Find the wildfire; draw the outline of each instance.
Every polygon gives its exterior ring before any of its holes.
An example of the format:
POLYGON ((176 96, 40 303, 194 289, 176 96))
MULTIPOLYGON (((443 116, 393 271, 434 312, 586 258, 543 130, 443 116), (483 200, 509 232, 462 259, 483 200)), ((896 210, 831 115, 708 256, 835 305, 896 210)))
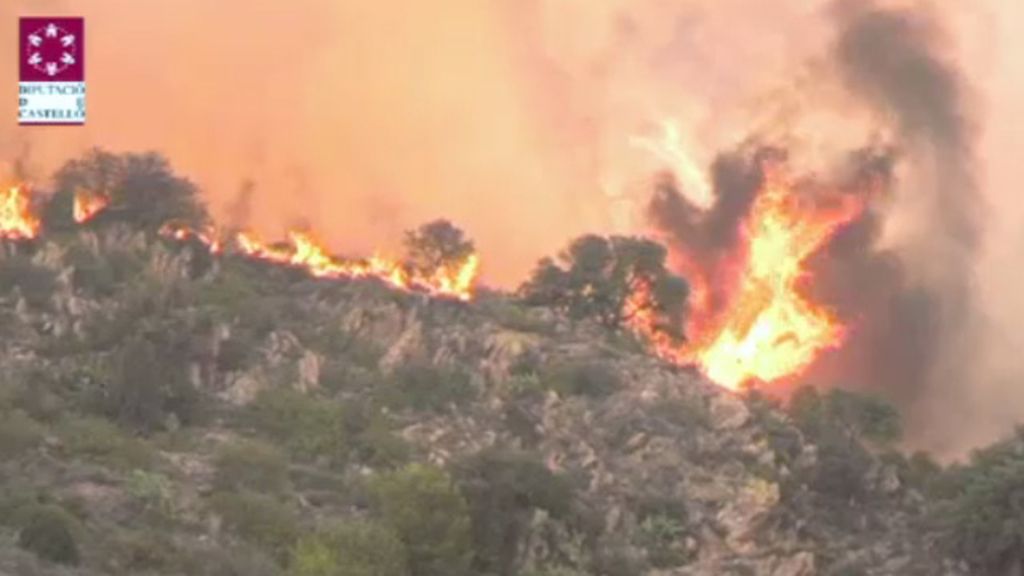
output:
POLYGON ((109 200, 106 196, 99 194, 95 194, 83 191, 80 191, 75 193, 73 208, 73 217, 76 223, 82 224, 90 220, 97 214, 107 207, 109 200))
POLYGON ((41 222, 32 214, 30 198, 21 187, 15 186, 0 194, 0 239, 13 240, 21 240, 33 238, 37 235, 41 222))
MULTIPOLYGON (((806 298, 798 289, 798 283, 806 274, 805 263, 841 226, 856 217, 864 208, 863 199, 846 194, 809 198, 796 194, 781 167, 768 166, 765 173, 765 181, 743 225, 745 245, 738 257, 736 283, 731 287, 729 304, 719 313, 710 315, 699 309, 692 313, 687 332, 691 340, 682 347, 658 335, 652 324, 647 287, 638 286, 627 304, 634 328, 649 339, 660 355, 674 362, 696 363, 709 378, 733 390, 753 381, 770 382, 802 373, 823 350, 841 345, 845 334, 844 326, 828 309, 806 298)), ((681 255, 686 277, 693 285, 695 306, 701 306, 702 296, 708 293, 708 278, 686 256, 681 255)))
POLYGON ((472 254, 457 266, 441 267, 429 274, 419 274, 412 272, 398 262, 375 255, 368 259, 347 261, 331 257, 313 236, 304 232, 291 232, 289 236, 290 245, 283 247, 267 245, 249 234, 239 234, 236 239, 241 251, 252 257, 272 262, 304 268, 316 278, 377 278, 397 288, 405 290, 418 289, 436 296, 444 296, 467 300, 471 298, 479 266, 479 260, 476 254, 472 254))

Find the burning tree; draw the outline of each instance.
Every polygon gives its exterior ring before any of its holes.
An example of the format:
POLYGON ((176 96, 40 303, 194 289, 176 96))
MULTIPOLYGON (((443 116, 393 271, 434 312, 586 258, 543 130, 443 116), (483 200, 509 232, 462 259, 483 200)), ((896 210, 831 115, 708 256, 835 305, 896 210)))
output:
POLYGON ((210 220, 201 199, 199 190, 191 181, 175 174, 165 158, 155 152, 117 154, 94 148, 81 157, 67 162, 54 174, 55 190, 43 213, 44 226, 50 230, 67 230, 98 214, 101 209, 104 219, 121 220, 148 231, 157 231, 168 222, 178 222, 191 227, 200 228, 210 220))
POLYGON ((527 304, 551 306, 562 311, 574 319, 594 319, 610 329, 618 329, 633 325, 638 317, 643 316, 649 320, 650 331, 646 336, 663 337, 677 341, 682 340, 687 298, 690 290, 686 281, 670 272, 666 267, 667 250, 651 240, 637 237, 587 235, 576 239, 556 259, 546 258, 540 261, 531 278, 518 290, 527 304))
POLYGON ((406 232, 404 243, 406 265, 411 272, 428 275, 442 269, 456 269, 475 253, 474 243, 467 238, 463 231, 447 220, 439 219, 423 225, 414 230, 406 232))

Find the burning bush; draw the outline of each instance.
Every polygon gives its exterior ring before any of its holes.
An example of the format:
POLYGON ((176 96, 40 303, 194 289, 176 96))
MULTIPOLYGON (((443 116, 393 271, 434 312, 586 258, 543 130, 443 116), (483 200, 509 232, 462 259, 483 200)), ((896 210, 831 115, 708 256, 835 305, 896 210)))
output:
POLYGON ((555 260, 547 258, 540 261, 531 278, 518 290, 528 304, 554 307, 576 320, 592 319, 611 329, 625 328, 642 316, 649 317, 650 336, 682 340, 688 284, 681 278, 670 273, 666 267, 667 250, 662 246, 644 238, 618 236, 606 237, 587 235, 574 240, 555 260))

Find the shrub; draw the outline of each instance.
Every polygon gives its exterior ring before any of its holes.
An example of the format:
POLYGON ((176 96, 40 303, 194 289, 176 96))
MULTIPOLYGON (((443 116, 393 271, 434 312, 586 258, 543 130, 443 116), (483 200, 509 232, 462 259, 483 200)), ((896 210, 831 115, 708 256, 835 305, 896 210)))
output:
POLYGON ((448 221, 441 219, 426 224, 413 231, 407 232, 404 239, 405 263, 409 270, 429 277, 438 270, 458 268, 475 252, 473 242, 466 237, 463 231, 448 221))
POLYGON ((33 448, 41 442, 43 437, 43 427, 20 410, 7 413, 0 413, 0 459, 11 459, 15 458, 24 452, 33 448))
POLYGON ((377 389, 378 396, 386 406, 396 409, 426 410, 440 412, 452 405, 461 405, 473 398, 476 392, 470 381, 469 374, 463 370, 454 368, 438 367, 426 361, 418 360, 410 360, 396 368, 385 383, 377 389))
POLYGON ((43 309, 48 306, 57 288, 57 275, 55 271, 35 264, 27 257, 19 254, 6 257, 0 261, 0 291, 7 292, 17 287, 28 305, 37 309, 43 309))
POLYGON ((257 396, 250 409, 250 418, 254 427, 285 445, 293 454, 306 459, 322 458, 335 465, 341 465, 347 460, 351 447, 343 406, 333 401, 315 398, 293 389, 282 387, 262 390, 257 396))
POLYGON ((215 493, 211 498, 211 507, 222 519, 225 527, 243 539, 267 551, 276 558, 283 561, 299 535, 298 517, 293 510, 273 497, 243 491, 234 493, 222 492, 215 493))
POLYGON ((334 526, 301 539, 298 543, 292 557, 292 576, 405 576, 408 572, 405 547, 392 530, 376 522, 351 522, 334 526))
POLYGON ((74 533, 78 530, 77 520, 57 505, 39 504, 20 511, 22 525, 18 537, 18 546, 32 552, 42 559, 61 564, 77 565, 79 561, 79 552, 74 533))
POLYGON ((803 387, 793 394, 788 410, 799 428, 814 436, 829 427, 841 426, 857 437, 881 445, 888 445, 900 439, 902 432, 902 425, 899 412, 892 406, 877 398, 840 389, 833 389, 822 395, 812 387, 803 387))
POLYGON ((474 568, 477 573, 508 575, 516 573, 522 540, 533 518, 534 511, 540 509, 547 511, 552 518, 565 518, 572 507, 574 494, 570 483, 564 478, 553 474, 535 454, 517 451, 490 449, 474 456, 460 465, 459 484, 468 501, 472 520, 472 530, 475 553, 474 568))
POLYGON ((173 505, 171 490, 171 485, 167 477, 158 473, 147 472, 142 470, 134 470, 127 482, 127 492, 141 507, 144 512, 154 512, 162 516, 171 516, 173 505))
POLYGON ((556 361, 549 364, 542 369, 541 380, 546 387, 555 391, 562 395, 579 395, 591 397, 603 397, 615 392, 621 385, 620 378, 614 367, 605 362, 596 360, 576 360, 556 361))
POLYGON ((147 469, 154 465, 157 459, 156 453, 145 441, 127 436, 109 421, 99 418, 87 417, 67 420, 58 426, 58 434, 65 449, 71 456, 79 456, 94 460, 105 465, 123 469, 147 469))
POLYGON ((371 480, 369 487, 374 507, 384 522, 396 533, 407 549, 410 571, 413 576, 456 576, 468 574, 471 557, 471 524, 466 503, 446 473, 434 467, 412 464, 403 469, 378 476, 371 480))
POLYGON ((217 454, 215 463, 216 471, 214 483, 218 489, 228 491, 246 490, 269 493, 280 493, 288 484, 288 470, 286 458, 282 452, 270 445, 252 441, 240 441, 223 446, 217 454))

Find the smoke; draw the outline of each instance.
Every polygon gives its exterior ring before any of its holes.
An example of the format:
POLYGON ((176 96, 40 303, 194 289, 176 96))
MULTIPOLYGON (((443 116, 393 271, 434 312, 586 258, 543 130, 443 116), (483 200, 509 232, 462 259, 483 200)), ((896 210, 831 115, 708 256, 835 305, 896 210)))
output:
MULTIPOLYGON (((667 169, 677 174, 679 198, 664 196, 655 211, 678 243, 698 242, 712 260, 732 249, 736 219, 746 212, 756 175, 740 142, 765 142, 785 148, 807 172, 842 181, 842 154, 878 137, 899 147, 892 202, 846 230, 828 249, 827 296, 841 309, 862 307, 873 318, 857 357, 874 367, 862 377, 912 409, 924 429, 945 407, 921 404, 923 396, 943 397, 967 410, 963 420, 989 437, 1024 412, 1024 396, 980 381, 1008 381, 1024 372, 1014 351, 1023 346, 1024 304, 1017 294, 1024 211, 1015 189, 1022 177, 1019 160, 1024 74, 1019 73, 1024 7, 997 0, 923 10, 828 0, 604 0, 464 0, 365 2, 354 0, 222 0, 10 0, 0 5, 0 43, 15 46, 16 17, 29 14, 83 15, 87 23, 88 124, 83 128, 18 128, 14 114, 0 115, 0 152, 19 175, 41 183, 60 163, 94 145, 118 151, 161 150, 180 173, 197 181, 220 223, 250 226, 267 238, 302 220, 338 251, 353 254, 395 249, 403 231, 440 216, 465 228, 481 252, 485 281, 508 287, 519 283, 537 259, 585 232, 632 233, 645 231, 651 174, 667 169), (951 337, 978 335, 977 307, 999 320, 1000 353, 983 361, 988 374, 964 374, 957 366, 978 360, 968 345, 951 337), (703 187, 719 191, 714 216, 699 224, 688 202, 703 187), (657 156, 635 142, 660 140, 665 125, 675 127, 672 154, 657 156), (967 80, 980 91, 997 122, 980 117, 967 80), (993 26, 972 11, 993 11, 993 26), (984 203, 997 204, 979 226, 984 203), (688 228, 669 223, 689 218, 688 228)), ((16 98, 14 55, 0 60, 0 102, 16 98)))

